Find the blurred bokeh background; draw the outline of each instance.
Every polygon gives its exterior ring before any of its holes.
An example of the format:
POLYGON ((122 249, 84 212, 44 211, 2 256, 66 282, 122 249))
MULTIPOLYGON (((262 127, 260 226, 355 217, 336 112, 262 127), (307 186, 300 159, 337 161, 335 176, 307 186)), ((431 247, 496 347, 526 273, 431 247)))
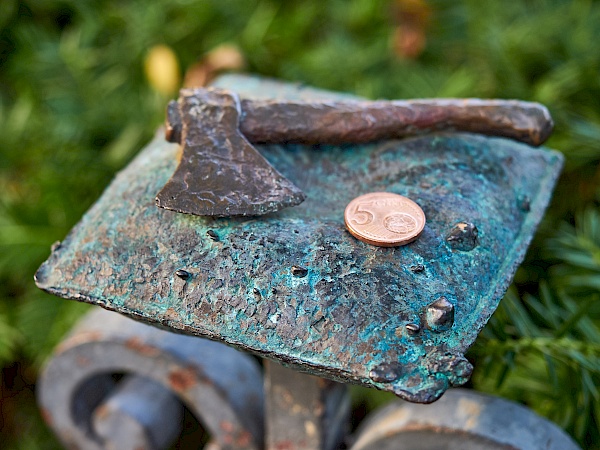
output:
MULTIPOLYGON (((585 448, 600 448, 600 49, 600 2, 589 0, 532 0, 516 2, 467 0, 117 0, 0 0, 0 364, 2 368, 0 398, 0 447, 8 449, 60 449, 39 415, 34 396, 37 373, 54 346, 89 306, 52 297, 37 290, 32 277, 54 241, 62 239, 115 175, 150 138, 163 119, 165 105, 181 85, 202 85, 223 70, 244 71, 354 93, 370 98, 481 97, 515 98, 545 103, 556 120, 556 132, 546 145, 564 152, 567 162, 555 198, 511 289, 467 356, 476 368, 470 387, 521 402, 561 426, 585 448)), ((357 388, 354 393, 357 416, 393 397, 357 388)))

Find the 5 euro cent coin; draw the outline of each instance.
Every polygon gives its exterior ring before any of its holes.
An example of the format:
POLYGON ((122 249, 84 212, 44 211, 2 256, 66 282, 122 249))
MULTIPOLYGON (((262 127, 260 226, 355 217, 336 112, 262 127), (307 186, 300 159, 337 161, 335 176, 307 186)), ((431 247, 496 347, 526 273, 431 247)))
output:
POLYGON ((347 205, 344 215, 345 223, 348 230, 353 236, 362 241, 375 246, 392 247, 405 245, 415 240, 424 229, 426 218, 421 208, 413 201, 406 197, 397 194, 386 192, 376 192, 363 195, 354 199, 347 205))

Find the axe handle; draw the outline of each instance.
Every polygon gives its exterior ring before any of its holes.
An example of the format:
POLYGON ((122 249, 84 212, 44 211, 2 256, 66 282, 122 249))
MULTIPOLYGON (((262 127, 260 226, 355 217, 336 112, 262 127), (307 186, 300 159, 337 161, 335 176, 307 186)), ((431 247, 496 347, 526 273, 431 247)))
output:
POLYGON ((287 143, 322 144, 362 143, 384 139, 391 139, 440 130, 454 130, 506 137, 537 146, 543 143, 552 132, 553 122, 547 108, 537 103, 507 100, 450 99, 356 102, 328 102, 320 103, 242 100, 240 130, 252 143, 287 143))
MULTIPOLYGON (((435 131, 450 130, 471 132, 494 136, 503 136, 537 146, 543 143, 552 132, 553 122, 547 109, 542 104, 510 100, 451 99, 434 99, 428 100, 382 101, 299 102, 272 100, 241 100, 240 130, 251 143, 288 143, 321 144, 363 143, 377 140, 398 138, 435 131)), ((172 100, 167 109, 167 141, 181 142, 181 119, 177 102, 172 100)))

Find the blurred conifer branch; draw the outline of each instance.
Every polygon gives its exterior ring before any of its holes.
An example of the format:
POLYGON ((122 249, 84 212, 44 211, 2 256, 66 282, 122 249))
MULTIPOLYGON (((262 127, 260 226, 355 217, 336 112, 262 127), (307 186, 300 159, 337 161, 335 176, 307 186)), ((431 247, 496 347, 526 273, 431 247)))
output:
POLYGON ((473 383, 477 388, 523 402, 567 429, 587 448, 597 448, 599 440, 600 405, 600 211, 596 208, 590 208, 577 215, 575 226, 563 224, 555 235, 547 241, 545 251, 553 262, 546 280, 541 282, 536 296, 526 292, 519 294, 514 287, 506 295, 492 319, 470 352, 477 362, 473 383))

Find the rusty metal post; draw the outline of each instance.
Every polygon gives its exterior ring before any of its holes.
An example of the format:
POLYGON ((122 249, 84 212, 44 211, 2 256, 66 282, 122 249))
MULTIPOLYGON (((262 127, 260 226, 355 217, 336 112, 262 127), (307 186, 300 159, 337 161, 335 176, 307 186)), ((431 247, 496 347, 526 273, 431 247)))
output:
POLYGON ((266 425, 266 450, 330 450, 337 448, 347 430, 350 402, 346 386, 342 384, 292 370, 270 361, 265 361, 266 425))

